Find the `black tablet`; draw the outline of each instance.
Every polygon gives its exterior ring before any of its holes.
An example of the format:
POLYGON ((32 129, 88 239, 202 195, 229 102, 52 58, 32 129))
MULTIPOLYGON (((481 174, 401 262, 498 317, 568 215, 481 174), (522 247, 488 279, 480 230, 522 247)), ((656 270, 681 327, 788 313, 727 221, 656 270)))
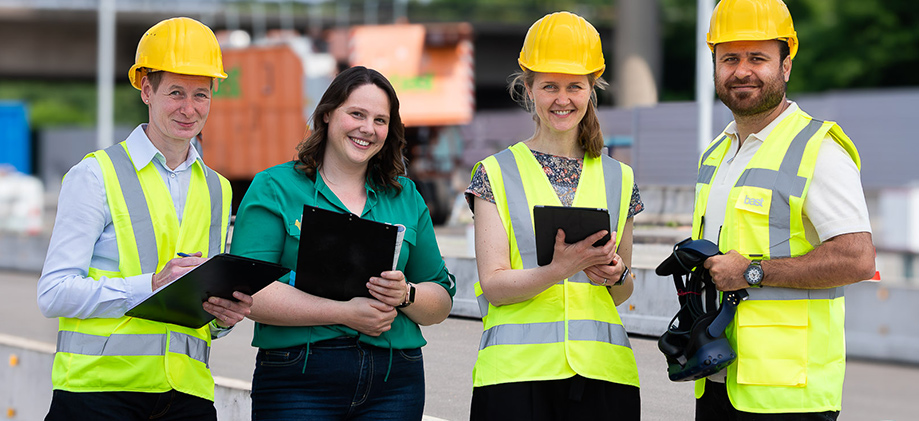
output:
POLYGON ((276 264, 255 259, 227 254, 218 254, 176 280, 158 289, 150 296, 127 311, 125 315, 156 321, 175 324, 198 329, 213 320, 214 316, 204 310, 202 304, 211 296, 234 300, 231 293, 238 291, 252 295, 279 278, 290 270, 276 264))
MULTIPOLYGON (((607 208, 591 208, 552 206, 534 206, 533 213, 537 254, 537 262, 539 266, 548 265, 552 260, 557 229, 563 229, 566 237, 565 242, 570 244, 578 242, 599 231, 604 230, 610 231, 610 218, 607 208)), ((610 240, 611 236, 609 233, 593 245, 602 246, 610 240)))

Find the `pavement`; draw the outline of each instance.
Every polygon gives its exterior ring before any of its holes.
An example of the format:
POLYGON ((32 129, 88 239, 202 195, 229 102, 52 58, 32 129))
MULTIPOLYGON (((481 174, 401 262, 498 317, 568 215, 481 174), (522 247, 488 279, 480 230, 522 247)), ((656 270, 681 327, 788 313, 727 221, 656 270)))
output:
MULTIPOLYGON (((451 317, 441 324, 421 328, 429 344, 423 348, 425 363, 426 393, 425 416, 428 421, 448 420, 453 421, 468 420, 472 388, 471 370, 474 364, 481 332, 481 320, 451 317)), ((839 421, 892 420, 916 420, 916 398, 919 391, 919 365, 895 364, 873 361, 849 359, 843 395, 843 410, 839 421)), ((656 338, 629 336, 637 362, 641 381, 642 417, 646 420, 692 420, 694 406, 691 383, 676 383, 668 381, 664 356, 657 350, 656 338)), ((0 326, 0 333, 53 344, 57 334, 57 321, 43 317, 36 306, 36 287, 38 274, 33 271, 18 271, 0 270, 0 288, 6 303, 0 307, 0 319, 8 321, 0 326)), ((250 346, 254 323, 245 319, 227 337, 214 341, 211 356, 211 367, 214 375, 250 382, 253 370, 256 349, 250 346)), ((469 252, 464 228, 438 229, 438 239, 443 255, 466 256, 469 252)), ((646 256, 635 265, 653 265, 670 251, 671 244, 636 244, 636 256, 646 256)), ((683 236, 683 230, 676 229, 666 233, 665 237, 672 238, 683 236)))

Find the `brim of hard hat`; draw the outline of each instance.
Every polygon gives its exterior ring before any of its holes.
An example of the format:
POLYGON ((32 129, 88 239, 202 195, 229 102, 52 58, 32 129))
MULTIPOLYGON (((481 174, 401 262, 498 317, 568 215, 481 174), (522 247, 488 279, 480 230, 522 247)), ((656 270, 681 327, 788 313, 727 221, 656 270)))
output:
POLYGON ((716 43, 717 44, 721 44, 729 42, 746 41, 768 41, 772 40, 785 42, 789 44, 789 54, 790 58, 794 59, 798 48, 796 41, 796 38, 788 37, 783 37, 767 39, 763 39, 763 35, 760 33, 751 33, 747 34, 741 33, 732 37, 718 40, 714 42, 709 38, 709 34, 706 35, 706 41, 711 51, 714 53, 716 43))
POLYGON ((526 67, 518 58, 518 65, 524 70, 529 70, 534 72, 547 73, 557 73, 577 75, 586 75, 593 74, 599 77, 605 69, 605 65, 595 69, 591 69, 579 64, 568 62, 551 62, 540 64, 541 65, 526 67))
POLYGON ((221 79, 225 79, 229 76, 224 72, 214 72, 213 69, 191 66, 187 66, 182 68, 166 70, 149 67, 145 67, 134 65, 129 71, 128 75, 132 85, 138 90, 142 90, 141 83, 143 75, 138 75, 138 70, 145 68, 156 71, 166 71, 177 74, 208 77, 221 79))

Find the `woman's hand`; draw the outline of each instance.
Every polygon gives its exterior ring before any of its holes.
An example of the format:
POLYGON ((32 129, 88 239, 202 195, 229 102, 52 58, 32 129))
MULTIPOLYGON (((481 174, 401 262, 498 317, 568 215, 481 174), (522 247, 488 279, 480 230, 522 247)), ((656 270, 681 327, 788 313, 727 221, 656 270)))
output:
POLYGON ((601 264, 588 267, 584 271, 590 280, 595 284, 606 286, 610 286, 616 283, 621 277, 625 269, 625 265, 622 261, 622 258, 617 254, 615 254, 611 264, 601 264))
POLYGON ((189 272, 196 267, 208 260, 202 257, 202 252, 199 251, 186 257, 180 257, 169 260, 160 272, 153 274, 151 284, 154 291, 161 287, 174 281, 185 274, 189 272))
POLYGON ((356 297, 344 303, 349 308, 344 313, 348 319, 343 321, 343 324, 363 334, 376 337, 391 329, 391 325, 397 314, 397 312, 394 307, 373 299, 362 297, 356 297))
POLYGON ((565 243, 565 234, 563 230, 559 229, 556 236, 553 259, 550 265, 558 273, 557 280, 568 278, 589 267, 600 265, 607 265, 617 257, 615 250, 615 232, 611 234, 611 240, 602 246, 594 247, 593 244, 609 233, 605 230, 599 231, 576 243, 570 244, 565 243))
POLYGON ((382 303, 395 307, 400 305, 405 302, 407 295, 409 291, 409 287, 402 272, 397 270, 395 271, 383 271, 380 277, 372 277, 367 284, 368 289, 371 295, 382 303))

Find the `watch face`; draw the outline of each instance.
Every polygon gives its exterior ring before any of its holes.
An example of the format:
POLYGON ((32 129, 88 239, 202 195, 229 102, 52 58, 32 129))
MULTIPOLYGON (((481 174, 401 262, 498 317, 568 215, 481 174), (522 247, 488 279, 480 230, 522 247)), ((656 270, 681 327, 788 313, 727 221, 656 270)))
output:
POLYGON ((744 271, 744 277, 749 285, 759 285, 763 278, 763 272, 761 266, 756 264, 752 264, 744 271))

